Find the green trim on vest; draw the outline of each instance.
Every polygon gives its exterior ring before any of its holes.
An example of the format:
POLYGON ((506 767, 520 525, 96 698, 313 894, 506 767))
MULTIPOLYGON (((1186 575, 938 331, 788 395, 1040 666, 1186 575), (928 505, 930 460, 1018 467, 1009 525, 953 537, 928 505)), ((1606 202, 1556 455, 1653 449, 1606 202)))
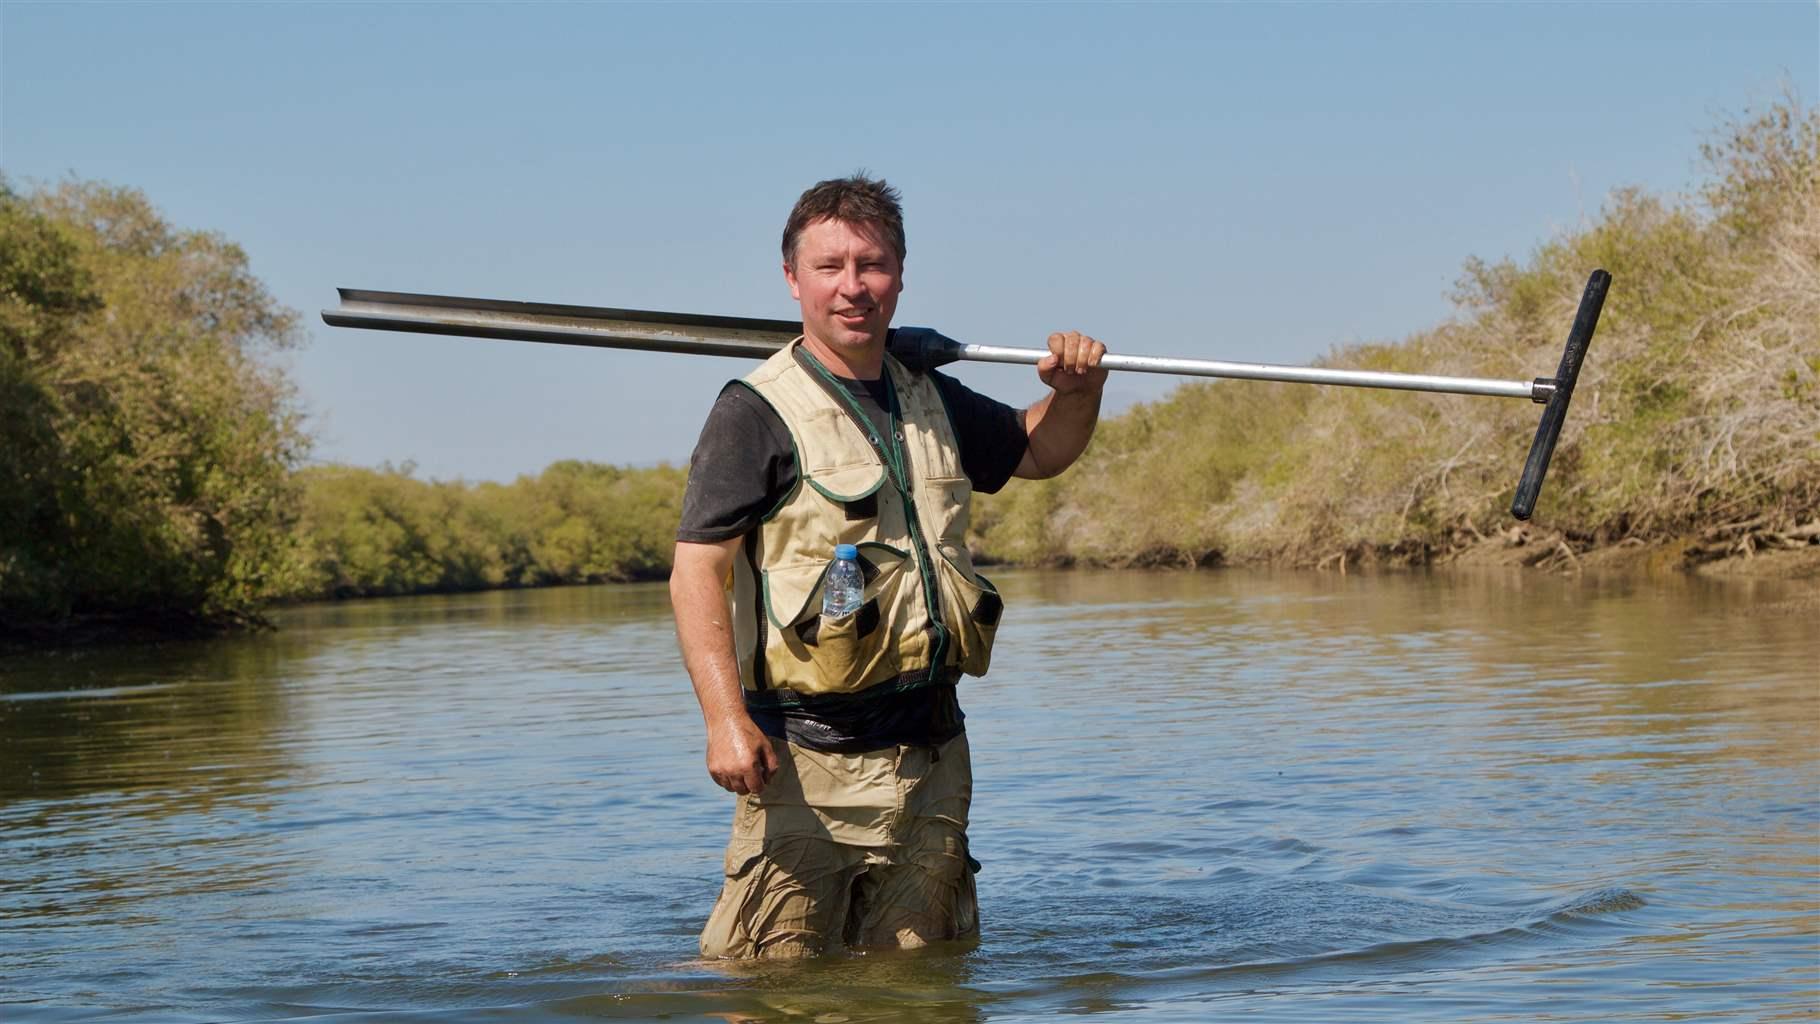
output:
POLYGON ((824 496, 833 501, 845 503, 862 499, 875 493, 886 482, 887 474, 879 473, 874 481, 857 492, 851 493, 840 493, 814 479, 809 480, 809 484, 824 496))

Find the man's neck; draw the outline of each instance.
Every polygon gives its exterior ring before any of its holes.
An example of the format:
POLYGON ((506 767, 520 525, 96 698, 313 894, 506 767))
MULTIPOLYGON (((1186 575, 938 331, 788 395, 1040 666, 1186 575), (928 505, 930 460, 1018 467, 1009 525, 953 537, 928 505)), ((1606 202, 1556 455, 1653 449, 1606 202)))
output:
POLYGON ((827 370, 839 377, 860 380, 878 380, 882 374, 885 349, 884 339, 880 339, 860 350, 839 350, 822 342, 812 335, 804 333, 804 346, 827 370))

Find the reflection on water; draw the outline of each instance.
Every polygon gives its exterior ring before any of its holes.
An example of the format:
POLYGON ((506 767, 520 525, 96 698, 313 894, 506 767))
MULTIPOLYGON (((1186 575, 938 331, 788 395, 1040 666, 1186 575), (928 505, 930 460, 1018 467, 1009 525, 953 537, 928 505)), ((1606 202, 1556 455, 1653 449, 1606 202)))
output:
POLYGON ((1811 1016, 1820 991, 1820 754, 1820 647, 1787 584, 1718 585, 1696 580, 1562 579, 1524 573, 1365 576, 1213 573, 1003 573, 1010 606, 992 676, 966 684, 978 782, 974 818, 985 934, 979 946, 758 966, 696 961, 693 938, 712 900, 731 806, 700 769, 700 721, 676 658, 662 586, 595 587, 340 604, 289 610, 278 633, 216 642, 0 659, 0 1003, 6 1020, 237 1020, 326 1015, 375 1020, 419 1010, 436 1019, 1028 1020, 1111 1011, 1148 1020, 1760 1019, 1811 1016))

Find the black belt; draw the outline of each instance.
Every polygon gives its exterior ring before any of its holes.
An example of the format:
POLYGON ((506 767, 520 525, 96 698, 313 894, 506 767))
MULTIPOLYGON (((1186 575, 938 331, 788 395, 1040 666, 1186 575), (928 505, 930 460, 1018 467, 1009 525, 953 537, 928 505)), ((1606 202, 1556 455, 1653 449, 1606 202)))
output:
POLYGON ((785 709, 800 710, 808 714, 838 716, 844 712, 851 713, 869 702, 885 696, 932 685, 957 685, 962 674, 957 667, 949 666, 933 675, 926 669, 905 673, 853 692, 817 694, 804 693, 781 687, 758 691, 746 690, 744 696, 747 709, 781 710, 785 709))

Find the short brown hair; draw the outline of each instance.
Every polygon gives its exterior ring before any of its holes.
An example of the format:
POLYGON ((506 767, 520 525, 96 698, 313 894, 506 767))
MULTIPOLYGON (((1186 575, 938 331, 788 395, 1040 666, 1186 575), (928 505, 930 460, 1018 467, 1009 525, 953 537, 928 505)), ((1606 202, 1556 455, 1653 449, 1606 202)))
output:
POLYGON ((870 178, 862 171, 848 177, 820 181, 801 194, 787 220, 782 239, 782 253, 786 263, 793 266, 800 233, 809 225, 825 220, 835 220, 851 224, 871 223, 877 226, 895 252, 901 264, 906 254, 900 192, 883 180, 870 178))

